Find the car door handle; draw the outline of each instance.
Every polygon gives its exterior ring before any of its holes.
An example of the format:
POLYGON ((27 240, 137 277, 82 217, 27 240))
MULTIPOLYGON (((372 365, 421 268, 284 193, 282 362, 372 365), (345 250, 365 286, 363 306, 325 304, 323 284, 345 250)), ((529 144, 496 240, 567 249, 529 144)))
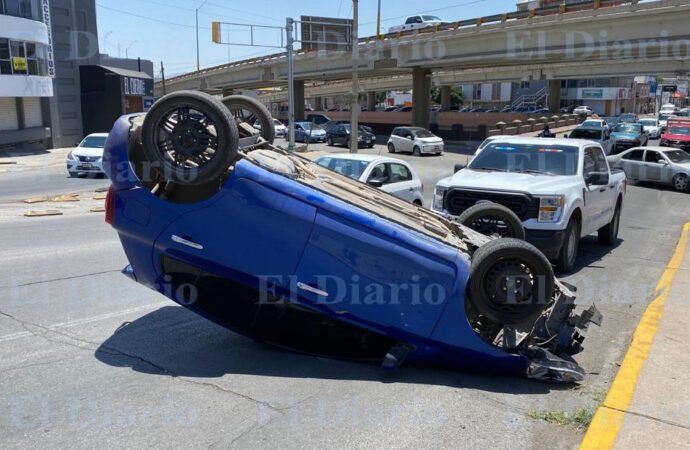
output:
POLYGON ((415 189, 413 188, 409 188, 409 192, 414 192, 415 189))
POLYGON ((172 235, 171 237, 172 241, 198 250, 203 250, 203 246, 191 240, 180 237, 176 235, 172 235))
POLYGON ((297 286, 300 289, 320 296, 327 297, 329 296, 328 292, 319 289, 304 283, 298 281, 297 286))
POLYGON ((599 189, 599 192, 605 192, 606 190, 606 188, 603 188, 599 189))

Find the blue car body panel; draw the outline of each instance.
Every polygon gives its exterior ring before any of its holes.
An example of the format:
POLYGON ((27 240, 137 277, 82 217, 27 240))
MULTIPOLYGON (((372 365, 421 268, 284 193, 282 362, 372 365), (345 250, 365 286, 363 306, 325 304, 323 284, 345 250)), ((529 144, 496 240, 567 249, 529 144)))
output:
MULTIPOLYGON (((152 194, 137 177, 127 157, 131 115, 117 120, 109 136, 104 153, 104 167, 112 182, 115 210, 114 223, 131 266, 126 272, 130 277, 210 319, 232 328, 171 289, 161 264, 163 258, 172 258, 288 301, 336 320, 351 324, 414 346, 409 361, 499 373, 524 373, 529 362, 525 356, 508 353, 483 341, 471 327, 465 313, 465 291, 470 266, 469 255, 440 241, 385 219, 292 179, 266 170, 245 160, 239 161, 219 192, 206 200, 190 204, 179 204, 163 200, 152 194), (197 249, 178 243, 173 236, 201 246, 197 249)), ((227 298, 221 307, 233 310, 233 298, 227 298)))

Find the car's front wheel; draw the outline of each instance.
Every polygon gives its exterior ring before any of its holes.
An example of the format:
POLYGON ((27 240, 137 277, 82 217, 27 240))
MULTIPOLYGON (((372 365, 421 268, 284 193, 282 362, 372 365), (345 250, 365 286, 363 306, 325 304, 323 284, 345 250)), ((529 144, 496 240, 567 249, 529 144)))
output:
POLYGON ((493 321, 507 325, 519 324, 535 319, 549 305, 555 289, 554 273, 550 263, 542 253, 532 245, 522 240, 507 238, 492 240, 481 247, 473 254, 467 291, 468 299, 482 315, 493 321))
POLYGON ((564 242, 557 259, 556 260, 556 267, 562 272, 566 273, 570 272, 574 269, 579 249, 580 233, 580 222, 575 218, 571 218, 567 227, 566 230, 564 242))
POLYGON ((395 147, 393 143, 388 143, 388 149, 389 153, 395 153, 395 147))
POLYGON ((418 146, 414 146, 413 151, 413 155, 416 156, 421 156, 421 151, 419 147, 418 146))
POLYGON ((334 144, 333 139, 330 135, 327 140, 327 145, 329 146, 333 146, 334 144))
POLYGON ((690 186, 690 181, 688 176, 684 174, 677 174, 673 179, 673 185, 676 190, 682 192, 687 191, 690 186))

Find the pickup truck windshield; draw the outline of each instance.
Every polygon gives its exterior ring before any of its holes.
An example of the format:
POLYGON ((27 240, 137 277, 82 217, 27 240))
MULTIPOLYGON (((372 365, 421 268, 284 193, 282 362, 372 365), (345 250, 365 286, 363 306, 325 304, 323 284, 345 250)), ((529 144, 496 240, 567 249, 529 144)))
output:
POLYGON ((584 129, 575 129, 570 133, 570 138, 577 139, 597 140, 597 141, 602 139, 602 130, 584 129))
POLYGON ((490 143, 475 158, 468 167, 472 170, 483 171, 493 171, 517 173, 529 173, 551 175, 572 176, 577 174, 579 153, 578 147, 561 145, 510 143, 490 143))
POLYGON ((424 21, 441 21, 441 19, 439 17, 430 15, 424 15, 422 17, 424 21))
POLYGON ((690 136, 690 127, 672 126, 671 126, 667 132, 668 134, 679 135, 683 135, 690 136))

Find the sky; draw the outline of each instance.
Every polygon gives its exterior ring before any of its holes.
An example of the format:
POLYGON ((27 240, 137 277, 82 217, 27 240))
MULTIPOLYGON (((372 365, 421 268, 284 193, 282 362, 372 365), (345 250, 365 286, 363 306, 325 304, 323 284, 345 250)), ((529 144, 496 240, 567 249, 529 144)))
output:
MULTIPOLYGON (((201 68, 208 67, 244 58, 279 52, 279 49, 223 45, 213 43, 211 37, 211 21, 279 27, 284 26, 287 16, 298 20, 301 15, 352 18, 352 0, 205 0, 96 0, 100 51, 115 56, 148 59, 154 62, 157 78, 161 60, 165 64, 166 77, 196 69, 196 40, 195 11, 199 6, 199 39, 201 68)), ((404 22, 405 16, 428 12, 448 21, 486 16, 515 10, 516 0, 382 0, 382 31, 404 22)), ((377 0, 359 0, 359 37, 376 35, 377 0)), ((224 41, 247 42, 250 34, 248 26, 223 25, 224 41)), ((255 40, 268 45, 280 44, 276 29, 254 28, 255 40)))

